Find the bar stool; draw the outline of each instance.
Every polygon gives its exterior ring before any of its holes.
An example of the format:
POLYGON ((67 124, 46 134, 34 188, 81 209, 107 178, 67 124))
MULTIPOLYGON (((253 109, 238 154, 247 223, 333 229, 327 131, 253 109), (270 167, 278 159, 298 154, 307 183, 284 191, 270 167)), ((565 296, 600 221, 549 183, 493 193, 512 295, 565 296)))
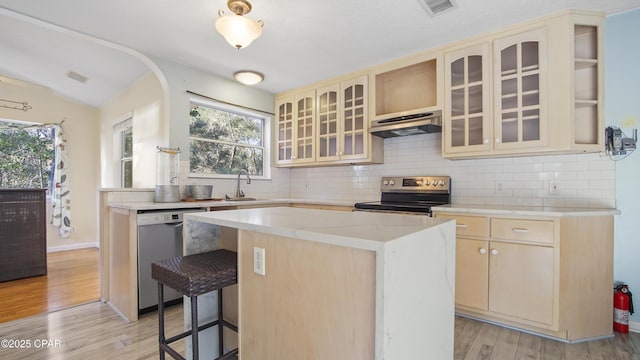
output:
POLYGON ((219 328, 218 335, 220 359, 233 359, 237 353, 236 349, 223 356, 223 327, 227 327, 237 332, 237 327, 223 319, 222 312, 222 288, 232 285, 237 283, 237 252, 226 250, 216 250, 208 252, 159 260, 152 263, 152 278, 158 282, 159 351, 160 359, 165 360, 165 351, 175 359, 185 360, 170 344, 191 335, 192 339, 193 360, 198 360, 199 356, 198 339, 198 332, 217 325, 219 328), (191 302, 191 319, 192 329, 165 339, 164 318, 164 302, 163 289, 165 285, 190 298, 191 302), (197 302, 198 296, 217 289, 218 301, 218 319, 198 327, 197 302))

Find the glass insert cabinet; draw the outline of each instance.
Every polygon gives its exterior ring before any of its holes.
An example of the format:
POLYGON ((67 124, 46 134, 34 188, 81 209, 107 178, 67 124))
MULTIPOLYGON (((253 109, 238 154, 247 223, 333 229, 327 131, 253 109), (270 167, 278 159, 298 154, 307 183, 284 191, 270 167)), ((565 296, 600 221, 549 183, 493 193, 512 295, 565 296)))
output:
POLYGON ((526 24, 520 32, 517 27, 444 50, 444 82, 443 157, 450 158, 487 157, 536 154, 596 152, 601 151, 604 145, 603 86, 603 14, 571 10, 544 20, 526 24))

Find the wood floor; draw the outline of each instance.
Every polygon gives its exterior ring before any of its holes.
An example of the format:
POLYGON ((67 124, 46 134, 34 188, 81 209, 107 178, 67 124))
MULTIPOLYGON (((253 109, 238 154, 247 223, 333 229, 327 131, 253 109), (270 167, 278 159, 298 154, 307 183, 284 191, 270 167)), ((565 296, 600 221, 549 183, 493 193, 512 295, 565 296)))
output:
MULTIPOLYGON (((0 348, 0 359, 14 360, 23 359, 35 360, 118 359, 157 359, 157 317, 155 313, 143 315, 137 323, 127 324, 107 305, 100 302, 95 302, 57 312, 40 315, 3 324, 0 324, 0 339, 33 339, 51 339, 53 347, 49 348, 11 349, 0 348), (56 347, 55 340, 61 341, 56 347)), ((640 333, 618 334, 613 338, 576 344, 568 344, 456 316, 455 329, 455 360, 470 359, 485 359, 508 360, 512 359, 567 360, 581 359, 588 360, 611 360, 640 359, 640 333)), ((182 331, 183 322, 181 305, 167 309, 167 333, 172 334, 182 331)), ((176 344, 183 353, 183 342, 179 340, 176 344)), ((427 357, 408 360, 441 360, 427 357)))
POLYGON ((48 312, 55 311, 82 304, 99 300, 99 250, 95 248, 82 249, 48 253, 47 258, 48 275, 0 283, 0 323, 48 312))

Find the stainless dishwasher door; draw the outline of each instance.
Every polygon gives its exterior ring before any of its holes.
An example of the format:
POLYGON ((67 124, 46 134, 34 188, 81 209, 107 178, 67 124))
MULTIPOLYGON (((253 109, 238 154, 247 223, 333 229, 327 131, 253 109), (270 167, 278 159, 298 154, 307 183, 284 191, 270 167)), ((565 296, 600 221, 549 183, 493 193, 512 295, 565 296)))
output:
MULTIPOLYGON (((158 301, 157 282, 151 278, 151 262, 183 255, 182 215, 187 212, 197 212, 203 210, 195 209, 187 209, 185 210, 159 211, 151 211, 137 214, 138 228, 138 311, 143 312, 153 310, 157 307, 158 301)), ((172 289, 164 286, 164 303, 181 298, 181 295, 172 289)))

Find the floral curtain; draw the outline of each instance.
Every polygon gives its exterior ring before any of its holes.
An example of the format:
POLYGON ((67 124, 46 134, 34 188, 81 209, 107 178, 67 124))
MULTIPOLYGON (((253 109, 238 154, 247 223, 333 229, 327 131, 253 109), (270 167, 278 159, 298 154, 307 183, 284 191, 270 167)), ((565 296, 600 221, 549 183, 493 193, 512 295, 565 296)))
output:
POLYGON ((57 125, 55 133, 55 157, 54 180, 52 203, 52 224, 59 228, 60 235, 64 238, 68 237, 72 231, 71 222, 71 200, 69 186, 67 155, 67 144, 62 124, 57 125))
POLYGON ((0 130, 5 129, 18 130, 40 128, 53 128, 55 135, 55 159, 53 193, 51 197, 52 209, 52 217, 51 221, 52 225, 58 227, 61 237, 66 238, 72 232, 71 221, 71 202, 69 186, 67 155, 68 153, 66 140, 63 127, 64 120, 58 124, 29 124, 14 122, 0 121, 0 130))

